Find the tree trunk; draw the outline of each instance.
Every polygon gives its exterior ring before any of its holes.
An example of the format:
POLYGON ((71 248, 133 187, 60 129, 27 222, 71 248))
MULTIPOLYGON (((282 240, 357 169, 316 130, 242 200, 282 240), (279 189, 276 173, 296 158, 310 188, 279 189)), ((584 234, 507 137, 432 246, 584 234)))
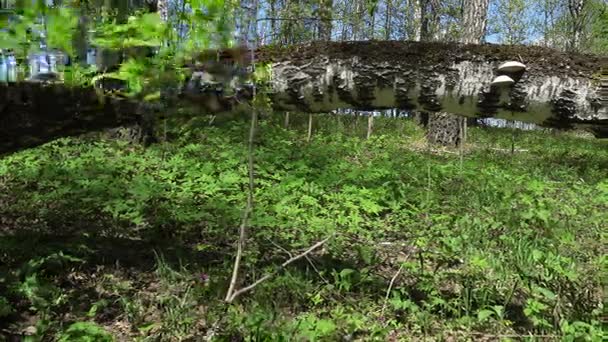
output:
MULTIPOLYGON (((379 110, 394 108, 411 111, 448 112, 469 117, 500 117, 558 128, 588 128, 598 136, 608 137, 608 57, 564 53, 537 46, 470 45, 412 42, 377 41, 373 42, 321 42, 281 48, 261 47, 256 52, 256 62, 270 63, 272 74, 267 87, 274 111, 326 113, 336 109, 379 110), (500 63, 521 57, 527 69, 514 85, 508 88, 490 87, 500 63)), ((69 88, 60 84, 26 83, 0 85, 0 154, 40 144, 59 137, 116 127, 143 120, 137 110, 138 104, 135 100, 113 99, 100 103, 93 88, 69 88)), ((184 106, 188 102, 208 113, 251 109, 252 90, 246 85, 237 88, 235 96, 220 96, 216 87, 185 87, 180 96, 184 106)))
MULTIPOLYGON (((461 142, 463 133, 461 129, 466 127, 466 123, 465 119, 446 113, 431 113, 429 117, 429 124, 427 134, 427 141, 432 144, 437 144, 445 146, 458 146, 461 142)), ((463 0, 463 29, 460 41, 466 44, 479 44, 482 40, 485 34, 487 21, 487 12, 489 0, 463 0)))
POLYGON ((389 41, 392 33, 392 0, 387 0, 386 3, 386 11, 384 29, 385 30, 384 35, 384 39, 389 41))
POLYGON ((169 20, 169 1, 167 0, 157 0, 157 10, 159 14, 161 21, 166 22, 170 21, 169 20))
POLYGON ((420 0, 420 41, 432 41, 434 38, 434 33, 437 29, 439 16, 438 18, 439 5, 437 0, 420 0))
POLYGON ((361 32, 361 27, 363 19, 363 7, 361 2, 364 0, 354 0, 355 4, 355 7, 352 19, 352 39, 354 40, 358 40, 362 38, 360 36, 361 32))
MULTIPOLYGON (((272 62, 272 77, 270 95, 277 110, 324 113, 340 108, 359 110, 377 110, 393 108, 434 112, 447 112, 470 117, 506 117, 521 121, 537 123, 555 127, 592 126, 599 127, 608 124, 608 97, 603 94, 607 91, 600 80, 600 73, 608 67, 608 57, 565 53, 537 46, 467 45, 451 43, 374 41, 370 42, 318 42, 281 49, 263 47, 258 50, 256 60, 260 62, 272 62), (503 62, 521 59, 527 68, 514 85, 506 88, 491 87, 490 83, 498 74, 497 69, 503 62)), ((601 77, 608 83, 608 74, 601 77)))
MULTIPOLYGON (((134 144, 142 144, 146 146, 158 140, 155 133, 155 117, 153 113, 149 112, 144 112, 140 119, 130 125, 122 127, 111 128, 106 132, 110 138, 121 140, 134 144)), ((109 67, 117 67, 125 58, 125 51, 101 48, 97 52, 97 58, 98 68, 105 70, 109 67)), ((122 0, 106 0, 105 3, 109 10, 116 10, 116 20, 117 24, 126 24, 129 13, 129 2, 122 0)), ((166 0, 158 0, 158 5, 163 7, 165 12, 167 7, 166 0)))
POLYGON ((274 44, 276 40, 276 36, 275 35, 277 31, 276 28, 276 20, 275 18, 277 17, 276 4, 277 0, 271 0, 269 1, 270 11, 270 27, 271 37, 272 37, 270 41, 271 44, 274 44))
POLYGON ((419 125, 424 128, 428 128, 429 120, 429 113, 427 112, 419 111, 415 111, 414 114, 414 121, 419 125))
POLYGON ((333 0, 319 0, 319 13, 318 15, 320 20, 318 25, 319 39, 325 41, 331 41, 332 25, 332 12, 333 0))
POLYGON ((78 23, 75 34, 73 35, 73 39, 72 43, 74 47, 75 53, 74 59, 76 60, 76 64, 78 64, 82 66, 86 65, 87 54, 88 46, 88 18, 86 14, 86 7, 83 6, 78 9, 79 13, 78 23))
POLYGON ((460 146, 462 133, 461 130, 463 118, 446 112, 440 112, 436 113, 430 113, 427 128, 427 141, 433 144, 436 144, 444 146, 460 146))
POLYGON ((463 29, 460 40, 460 42, 467 44, 479 44, 483 39, 486 31, 487 19, 487 15, 489 0, 463 0, 463 17, 462 21, 463 29))
MULTIPOLYGON (((433 33, 437 28, 437 12, 438 8, 434 5, 436 4, 430 0, 417 0, 417 13, 419 16, 419 29, 417 38, 421 41, 428 42, 433 40, 433 33)), ((427 129, 427 134, 430 130, 429 123, 430 115, 427 111, 416 110, 414 112, 415 122, 427 129)), ((439 129, 438 125, 434 125, 432 129, 439 129)), ((441 135, 441 132, 436 133, 441 135)), ((427 137, 431 135, 427 135, 427 137)))
POLYGON ((571 51, 579 51, 581 43, 585 22, 586 20, 585 15, 587 4, 587 0, 568 0, 568 8, 570 16, 569 26, 570 26, 568 50, 571 51))
POLYGON ((408 6, 412 8, 413 15, 412 16, 412 20, 408 20, 408 24, 411 32, 411 37, 407 37, 414 41, 422 41, 421 26, 423 25, 418 25, 414 24, 414 25, 409 24, 410 21, 415 23, 416 21, 421 22, 422 16, 423 16, 421 6, 421 0, 408 0, 408 6))

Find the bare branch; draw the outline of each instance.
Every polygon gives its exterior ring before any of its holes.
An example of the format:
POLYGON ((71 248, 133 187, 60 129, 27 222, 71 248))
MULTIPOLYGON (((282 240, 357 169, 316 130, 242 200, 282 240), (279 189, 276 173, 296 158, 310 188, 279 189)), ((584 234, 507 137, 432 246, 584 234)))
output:
POLYGON ((252 116, 249 136, 248 159, 249 182, 249 186, 247 200, 247 204, 243 214, 242 220, 239 231, 239 238, 237 248, 237 252, 230 284, 226 297, 227 302, 228 301, 235 289, 237 280, 243 251, 246 238, 246 232, 249 220, 249 216, 253 209, 254 176, 253 166, 254 167, 253 155, 255 132, 257 121, 257 112, 254 108, 252 112, 252 116))
POLYGON ((236 291, 229 297, 227 295, 226 301, 229 303, 233 302, 235 298, 242 294, 252 290, 257 286, 263 282, 269 279, 275 275, 280 271, 290 264, 304 257, 305 257, 316 249, 320 247, 328 241, 334 236, 332 235, 323 240, 319 241, 304 252, 289 259, 282 264, 274 271, 265 275, 261 278, 256 281, 252 284, 236 291))
POLYGON ((403 263, 402 263, 399 268, 398 270, 392 278, 389 284, 389 286, 386 292, 385 298, 381 311, 381 315, 383 315, 388 301, 389 296, 395 281, 400 274, 403 268, 403 263))

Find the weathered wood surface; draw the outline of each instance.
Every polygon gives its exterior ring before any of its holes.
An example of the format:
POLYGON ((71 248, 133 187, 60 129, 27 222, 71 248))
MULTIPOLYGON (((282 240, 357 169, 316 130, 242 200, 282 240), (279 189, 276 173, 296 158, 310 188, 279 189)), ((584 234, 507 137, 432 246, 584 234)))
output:
MULTIPOLYGON (((539 47, 384 41, 366 42, 322 42, 282 48, 264 47, 255 51, 254 61, 271 64, 272 76, 268 86, 274 109, 280 111, 327 112, 340 108, 375 110, 390 108, 443 111, 470 117, 498 117, 536 123, 550 127, 567 128, 578 127, 590 129, 599 137, 608 137, 608 57, 567 54, 539 47), (522 61, 528 67, 513 86, 498 88, 490 86, 499 65, 511 60, 522 61)), ((131 100, 109 98, 100 102, 93 88, 71 89, 60 84, 20 83, 0 86, 0 154, 40 144, 58 137, 135 123, 141 120, 139 104, 131 100)), ((252 94, 250 86, 230 81, 222 71, 201 72, 181 89, 180 99, 193 102, 209 113, 249 109, 252 94)), ((247 62, 250 52, 239 50, 242 55, 235 58, 247 62)))

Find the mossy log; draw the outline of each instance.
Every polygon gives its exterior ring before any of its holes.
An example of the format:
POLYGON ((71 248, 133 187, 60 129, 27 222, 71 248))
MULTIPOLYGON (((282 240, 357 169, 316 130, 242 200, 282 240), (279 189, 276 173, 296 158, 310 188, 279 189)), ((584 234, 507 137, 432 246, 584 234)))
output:
MULTIPOLYGON (((599 137, 608 137, 608 57, 561 53, 547 48, 529 46, 471 45, 393 41, 372 41, 368 42, 322 42, 286 47, 264 46, 253 53, 242 49, 233 50, 243 55, 229 58, 230 61, 269 63, 272 70, 268 90, 274 109, 280 111, 327 112, 340 108, 363 110, 378 110, 392 108, 451 113, 471 117, 497 117, 536 123, 549 127, 590 129, 599 137), (498 74, 498 65, 508 61, 518 61, 526 65, 526 71, 513 76, 516 82, 509 87, 493 87, 489 85, 498 74)), ((20 83, 0 86, 0 154, 37 145, 61 136, 71 135, 138 122, 141 118, 140 104, 135 101, 110 97, 101 102, 93 88, 72 89, 60 84, 20 83)), ((182 89, 180 98, 196 104, 209 112, 247 110, 251 103, 252 89, 237 82, 226 82, 226 75, 217 75, 219 69, 189 81, 182 89)), ((212 58, 223 54, 213 53, 212 58)))

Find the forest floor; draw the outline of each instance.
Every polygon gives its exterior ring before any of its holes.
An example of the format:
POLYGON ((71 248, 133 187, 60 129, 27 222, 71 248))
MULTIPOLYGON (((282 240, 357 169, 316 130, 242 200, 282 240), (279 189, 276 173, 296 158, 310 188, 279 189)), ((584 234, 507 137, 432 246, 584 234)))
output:
POLYGON ((255 195, 239 285, 244 287, 319 241, 331 236, 327 243, 228 305, 224 302, 235 254, 238 231, 247 196, 247 120, 213 121, 203 118, 167 123, 167 141, 146 148, 97 135, 59 140, 0 159, 0 341, 91 341, 199 341, 212 333, 221 341, 365 341, 602 340, 605 321, 604 297, 608 219, 608 143, 576 132, 524 131, 472 127, 464 150, 426 147, 422 130, 406 118, 376 118, 373 137, 366 139, 364 117, 317 116, 311 142, 306 142, 306 116, 292 115, 290 129, 282 128, 283 117, 268 117, 261 119, 255 146, 255 195))

